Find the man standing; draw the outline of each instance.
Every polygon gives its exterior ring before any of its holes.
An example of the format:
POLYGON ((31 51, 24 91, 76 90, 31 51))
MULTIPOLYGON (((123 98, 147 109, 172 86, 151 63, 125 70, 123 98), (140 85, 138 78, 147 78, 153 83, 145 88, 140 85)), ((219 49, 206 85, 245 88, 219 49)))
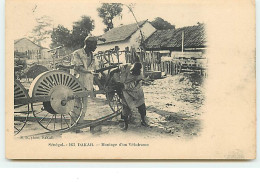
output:
MULTIPOLYGON (((93 54, 93 53, 96 49, 97 45, 97 40, 96 38, 88 35, 84 41, 84 47, 73 52, 72 63, 73 66, 74 64, 74 69, 76 72, 78 76, 80 83, 84 86, 86 90, 91 92, 90 96, 93 97, 93 74, 96 68, 95 67, 95 60, 93 54)), ((84 97, 84 104, 82 118, 83 120, 85 115, 87 107, 87 97, 84 97)))

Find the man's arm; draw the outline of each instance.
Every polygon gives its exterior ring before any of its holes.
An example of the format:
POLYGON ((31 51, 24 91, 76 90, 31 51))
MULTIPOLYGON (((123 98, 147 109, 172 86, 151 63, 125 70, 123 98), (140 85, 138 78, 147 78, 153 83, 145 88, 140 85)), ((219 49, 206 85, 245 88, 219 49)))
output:
POLYGON ((118 68, 114 68, 112 69, 111 69, 110 74, 112 77, 114 73, 119 73, 120 71, 120 69, 118 68))
POLYGON ((92 73, 92 71, 90 71, 86 69, 85 69, 83 65, 78 65, 80 66, 75 66, 76 71, 84 73, 92 73))

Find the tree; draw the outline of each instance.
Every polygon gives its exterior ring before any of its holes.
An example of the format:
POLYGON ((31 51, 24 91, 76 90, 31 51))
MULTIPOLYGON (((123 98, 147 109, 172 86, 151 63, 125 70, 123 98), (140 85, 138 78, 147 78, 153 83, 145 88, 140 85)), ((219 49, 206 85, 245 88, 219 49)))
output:
POLYGON ((173 25, 163 19, 159 17, 157 17, 150 23, 158 30, 162 30, 175 29, 175 25, 173 25))
POLYGON ((37 25, 34 27, 29 38, 33 40, 32 41, 39 45, 41 45, 44 40, 50 38, 50 36, 52 32, 52 19, 50 17, 46 16, 43 16, 39 18, 36 18, 37 25))
POLYGON ((102 3, 101 7, 97 8, 98 13, 99 17, 101 17, 103 19, 103 23, 107 26, 104 30, 105 32, 113 28, 114 28, 113 19, 118 16, 121 17, 121 13, 123 9, 122 6, 122 4, 118 3, 102 3))
POLYGON ((54 48, 54 47, 63 46, 72 51, 84 46, 84 41, 86 37, 87 37, 94 28, 94 20, 93 20, 88 16, 82 16, 80 20, 73 23, 73 28, 71 31, 63 26, 64 25, 58 25, 58 27, 53 29, 52 35, 51 36, 52 40, 51 47, 54 48))
POLYGON ((52 33, 51 36, 52 42, 50 46, 52 48, 58 47, 59 46, 63 46, 70 47, 69 43, 70 45, 71 34, 70 30, 69 30, 62 25, 58 25, 57 28, 54 28, 52 33))
POLYGON ((83 47, 85 38, 86 38, 95 27, 94 22, 89 16, 82 16, 80 20, 73 23, 72 37, 71 45, 70 45, 71 47, 78 48, 83 47))

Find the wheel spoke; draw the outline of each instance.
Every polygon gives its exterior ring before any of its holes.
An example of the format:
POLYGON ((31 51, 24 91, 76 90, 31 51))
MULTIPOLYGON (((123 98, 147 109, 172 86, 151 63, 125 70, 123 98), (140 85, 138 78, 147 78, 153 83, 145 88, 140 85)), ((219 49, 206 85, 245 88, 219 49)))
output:
POLYGON ((65 123, 69 126, 67 127, 70 127, 66 120, 67 119, 63 116, 65 115, 62 115, 64 118, 65 123))
MULTIPOLYGON (((53 100, 49 100, 47 104, 43 103, 32 104, 32 107, 35 107, 33 114, 39 120, 39 124, 44 128, 50 131, 64 130, 70 128, 77 123, 82 113, 82 100, 75 97, 74 103, 70 102, 64 107, 69 107, 65 109, 66 111, 69 108, 69 113, 62 113, 65 111, 60 109, 59 103, 55 101, 55 105, 53 100), (50 119, 49 121, 49 117, 53 117, 50 119), (45 113, 50 113, 48 114, 45 113)), ((79 81, 73 76, 65 72, 57 70, 52 70, 54 71, 49 71, 41 75, 38 80, 35 80, 34 86, 30 88, 32 92, 32 97, 38 97, 43 95, 46 96, 50 96, 50 98, 55 98, 57 100, 62 99, 59 97, 67 97, 67 94, 71 95, 72 94, 80 92, 86 90, 81 85, 79 81), (61 92, 62 89, 65 92, 61 92)))
POLYGON ((46 110, 42 110, 34 114, 38 114, 43 112, 44 111, 46 110))
POLYGON ((61 117, 61 130, 62 128, 62 113, 60 119, 61 117))
MULTIPOLYGON (((29 104, 17 104, 15 105, 14 106, 14 124, 13 122, 14 128, 14 134, 16 135, 23 129, 26 124, 28 117, 30 113, 30 108, 29 104), (24 121, 16 121, 16 116, 20 118, 24 118, 24 121)), ((14 80, 14 102, 19 101, 19 99, 29 99, 29 96, 26 90, 23 85, 22 85, 20 81, 16 80, 14 80)))
POLYGON ((55 130, 56 118, 56 114, 53 116, 55 116, 54 123, 54 130, 55 130))
POLYGON ((38 122, 41 123, 42 120, 46 118, 49 114, 48 112, 43 118, 40 118, 42 119, 38 122))
POLYGON ((70 111, 76 115, 74 116, 78 116, 77 113, 74 112, 74 111, 70 111))
POLYGON ((15 125, 14 127, 18 132, 19 130, 15 125))
POLYGON ((53 118, 54 116, 53 114, 52 117, 48 122, 46 128, 48 128, 48 126, 53 118))
POLYGON ((73 118, 70 113, 68 113, 73 121, 74 124, 75 122, 75 120, 73 118))

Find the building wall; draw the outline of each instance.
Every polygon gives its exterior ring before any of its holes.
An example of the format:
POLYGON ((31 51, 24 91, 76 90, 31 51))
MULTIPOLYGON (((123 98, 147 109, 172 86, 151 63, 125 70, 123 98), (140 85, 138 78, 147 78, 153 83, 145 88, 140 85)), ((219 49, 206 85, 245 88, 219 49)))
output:
POLYGON ((42 49, 41 52, 41 59, 51 59, 52 57, 50 52, 48 52, 48 49, 42 49))
POLYGON ((27 39, 23 39, 14 44, 14 51, 23 52, 25 52, 29 57, 29 59, 37 59, 37 55, 39 55, 40 53, 39 59, 49 59, 51 58, 51 54, 48 52, 46 51, 48 50, 47 48, 43 48, 31 42, 31 41, 27 39))
MULTIPOLYGON (((104 51, 109 50, 115 48, 115 46, 118 46, 120 51, 126 50, 124 49, 127 47, 129 47, 130 43, 130 41, 128 40, 124 41, 118 42, 108 44, 100 45, 98 45, 96 50, 95 53, 98 53, 100 51, 104 51)), ((124 53, 119 56, 119 61, 122 63, 126 63, 125 59, 125 55, 124 53)), ((115 61, 113 62, 117 62, 117 58, 114 54, 112 59, 115 61)))
MULTIPOLYGON (((156 30, 149 22, 146 22, 141 28, 143 35, 145 40, 153 34, 156 30)), ((130 44, 131 46, 136 48, 139 47, 141 39, 140 31, 138 30, 131 36, 130 40, 130 44)))
POLYGON ((125 47, 129 47, 130 45, 130 41, 128 40, 124 41, 123 41, 111 43, 107 44, 97 45, 97 48, 95 52, 96 53, 100 51, 104 51, 115 48, 115 46, 118 46, 120 50, 120 51, 125 50, 125 47))
POLYGON ((14 50, 20 52, 25 52, 29 50, 34 51, 40 50, 40 47, 34 44, 30 41, 27 39, 23 39, 14 44, 14 50))
MULTIPOLYGON (((120 50, 121 51, 125 50, 126 47, 134 47, 136 48, 140 46, 140 32, 138 29, 130 38, 130 39, 123 41, 111 43, 107 44, 97 45, 97 49, 96 49, 95 53, 97 53, 100 51, 105 51, 111 49, 116 47, 114 46, 118 46, 120 50)), ((146 40, 146 38, 147 38, 155 32, 157 30, 148 22, 146 22, 141 28, 143 34, 146 40)), ((121 54, 119 57, 120 62, 125 63, 126 63, 125 58, 125 54, 121 54)), ((113 59, 116 60, 116 58, 117 57, 113 56, 113 59)))
POLYGON ((27 39, 23 39, 14 44, 14 50, 18 52, 23 52, 27 54, 25 55, 27 55, 29 59, 37 59, 37 56, 40 52, 40 47, 34 44, 30 41, 27 39))

